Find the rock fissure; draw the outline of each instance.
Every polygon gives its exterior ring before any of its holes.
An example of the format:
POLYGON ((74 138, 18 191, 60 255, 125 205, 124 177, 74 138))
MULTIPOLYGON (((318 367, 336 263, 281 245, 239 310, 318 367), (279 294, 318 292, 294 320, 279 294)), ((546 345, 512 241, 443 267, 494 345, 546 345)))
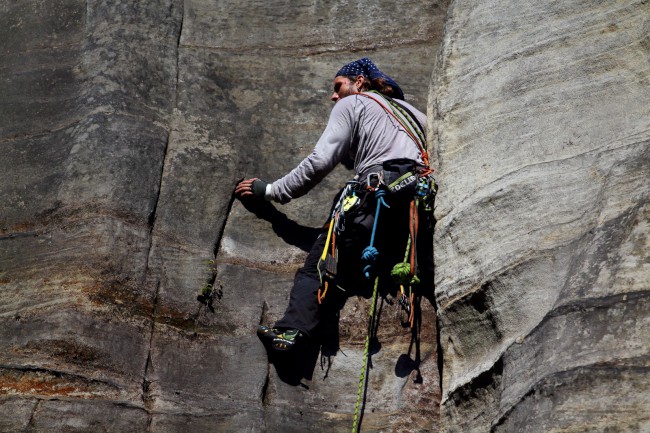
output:
POLYGON ((23 238, 35 238, 43 235, 47 232, 33 231, 29 231, 31 232, 18 232, 5 234, 1 234, 0 237, 0 241, 7 240, 23 238))
MULTIPOLYGON (((173 122, 178 102, 178 91, 180 76, 179 50, 184 18, 184 2, 181 0, 180 5, 181 16, 176 39, 175 60, 176 73, 173 93, 174 97, 168 119, 172 124, 167 126, 167 135, 159 169, 159 180, 153 207, 149 216, 149 242, 145 267, 145 275, 151 275, 150 263, 154 241, 154 231, 156 224, 157 212, 164 184, 165 173, 171 141, 174 136, 173 122)), ((147 432, 152 432, 155 398, 151 385, 155 382, 151 378, 155 373, 153 354, 157 320, 159 315, 161 282, 159 277, 155 281, 156 287, 152 304, 147 354, 142 382, 142 401, 147 414, 147 432)), ((173 1, 169 7, 169 15, 172 15, 174 4, 173 1)))
POLYGON ((151 386, 153 382, 149 377, 154 373, 153 356, 152 354, 154 338, 156 330, 156 321, 158 316, 160 289, 161 283, 158 281, 156 288, 155 295, 153 301, 152 314, 151 314, 147 357, 143 374, 142 385, 142 400, 144 407, 148 414, 147 431, 150 431, 153 418, 153 407, 155 398, 152 393, 151 386))
POLYGON ((643 291, 628 292, 605 296, 582 299, 569 303, 559 305, 553 310, 542 320, 538 326, 543 326, 546 320, 567 314, 573 312, 583 311, 591 309, 603 309, 607 310, 614 306, 624 302, 641 300, 646 299, 650 299, 650 290, 641 290, 643 291))
MULTIPOLYGON (((444 404, 449 396, 464 389, 476 388, 476 383, 483 384, 487 383, 485 378, 492 374, 494 369, 494 365, 498 365, 497 371, 501 376, 503 368, 503 358, 510 348, 520 346, 522 341, 526 341, 527 337, 540 331, 550 320, 576 312, 585 312, 598 309, 608 311, 614 306, 624 303, 635 303, 640 300, 650 299, 650 290, 643 290, 645 291, 630 292, 597 298, 592 298, 576 301, 569 304, 559 305, 545 316, 536 327, 531 330, 526 337, 522 337, 520 341, 512 341, 510 345, 504 348, 498 354, 493 363, 487 363, 488 367, 484 370, 477 373, 463 383, 459 383, 455 388, 448 391, 447 396, 440 404, 444 404)), ((571 370, 578 369, 583 365, 570 369, 571 370)), ((595 363, 596 367, 604 363, 595 363)), ((558 373, 554 372, 548 376, 558 373)))
POLYGON ((212 51, 222 53, 239 54, 243 53, 254 54, 258 54, 267 53, 271 51, 286 57, 298 57, 311 56, 330 55, 340 53, 366 53, 378 48, 389 49, 397 47, 406 48, 420 45, 431 40, 431 38, 424 38, 420 39, 398 40, 391 44, 385 44, 380 47, 377 44, 370 41, 359 41, 353 49, 348 45, 333 48, 332 45, 325 44, 279 45, 273 46, 265 45, 237 47, 191 44, 185 43, 180 46, 184 49, 207 51, 212 51))
MULTIPOLYGON (((555 371, 542 377, 536 382, 530 386, 530 389, 507 407, 500 408, 500 412, 497 418, 492 424, 490 432, 494 433, 498 427, 502 425, 508 420, 508 416, 512 414, 520 404, 530 397, 534 395, 547 386, 557 387, 567 383, 566 378, 572 375, 593 372, 611 371, 615 373, 630 372, 645 374, 650 373, 650 365, 621 365, 621 362, 626 360, 620 360, 616 362, 599 363, 580 365, 572 368, 559 371, 555 371), (553 383, 555 379, 560 379, 553 383)), ((650 357, 647 357, 641 361, 650 362, 650 357)), ((635 361, 639 358, 633 358, 635 361)))
POLYGON ((41 399, 36 398, 38 399, 35 399, 34 405, 31 411, 30 417, 26 427, 28 427, 25 429, 29 432, 34 431, 35 427, 35 422, 36 414, 38 410, 41 400, 41 399))
POLYGON ((46 129, 30 133, 26 133, 0 137, 0 144, 4 144, 13 142, 33 139, 47 137, 53 134, 64 131, 68 129, 73 128, 89 118, 97 114, 104 114, 108 115, 115 114, 120 114, 126 116, 130 115, 127 113, 118 113, 112 108, 111 106, 109 111, 106 106, 102 106, 89 111, 81 118, 74 119, 61 125, 55 125, 54 127, 50 127, 46 129))
POLYGON ((238 257, 224 257, 219 259, 219 264, 228 264, 240 266, 256 270, 271 272, 278 274, 294 274, 301 265, 294 263, 267 263, 256 261, 248 260, 238 257))
POLYGON ((216 262, 218 256, 221 244, 225 232, 229 217, 236 199, 234 193, 230 198, 225 210, 225 216, 217 234, 213 248, 213 254, 216 262))
POLYGON ((104 385, 115 388, 120 388, 117 384, 111 381, 92 378, 81 374, 65 371, 43 367, 20 365, 4 364, 0 364, 0 371, 3 370, 9 372, 13 371, 21 373, 40 373, 59 378, 70 378, 90 383, 94 383, 104 385))

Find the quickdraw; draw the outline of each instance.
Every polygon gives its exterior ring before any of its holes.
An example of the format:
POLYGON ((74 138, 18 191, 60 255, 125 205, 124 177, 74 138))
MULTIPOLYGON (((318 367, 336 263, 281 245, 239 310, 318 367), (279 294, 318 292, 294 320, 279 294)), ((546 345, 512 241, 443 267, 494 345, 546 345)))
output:
POLYGON ((319 261, 317 268, 320 274, 321 286, 318 290, 317 297, 319 305, 321 304, 327 292, 329 286, 329 282, 335 278, 336 274, 337 261, 336 260, 337 253, 336 246, 336 235, 334 229, 335 223, 338 217, 336 212, 334 216, 330 221, 329 227, 324 249, 319 261), (327 250, 330 244, 331 239, 331 252, 327 250))
POLYGON ((416 199, 410 202, 410 213, 409 236, 403 262, 395 265, 391 271, 391 275, 395 282, 400 283, 400 291, 401 295, 398 303, 407 314, 407 322, 412 329, 414 325, 414 317, 415 309, 413 308, 414 302, 414 293, 412 287, 414 285, 419 284, 420 280, 416 274, 417 265, 416 258, 416 243, 419 220, 416 199), (405 292, 405 286, 408 286, 409 291, 408 296, 405 292))
POLYGON ((356 193, 361 187, 361 183, 354 181, 348 181, 340 197, 332 212, 324 248, 319 260, 317 267, 321 284, 317 293, 318 304, 322 304, 328 290, 330 284, 333 284, 337 273, 338 251, 336 247, 336 239, 345 229, 345 217, 356 210, 361 205, 361 200, 356 193))
POLYGON ((375 188, 375 194, 377 201, 375 217, 371 234, 370 245, 363 250, 361 259, 363 266, 363 272, 366 278, 370 279, 373 272, 374 265, 378 258, 379 254, 378 250, 374 247, 374 242, 379 219, 380 211, 383 206, 387 208, 391 207, 385 201, 386 190, 382 188, 375 188))

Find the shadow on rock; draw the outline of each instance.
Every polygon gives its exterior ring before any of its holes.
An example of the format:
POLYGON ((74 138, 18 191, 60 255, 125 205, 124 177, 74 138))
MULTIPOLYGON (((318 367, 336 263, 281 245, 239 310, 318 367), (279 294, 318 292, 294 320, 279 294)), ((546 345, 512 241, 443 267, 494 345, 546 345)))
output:
POLYGON ((325 371, 325 377, 327 377, 332 363, 331 357, 336 355, 340 349, 339 342, 339 315, 335 314, 325 318, 320 324, 312 339, 302 339, 296 346, 287 351, 280 351, 273 349, 269 341, 261 340, 267 352, 269 363, 273 365, 280 380, 289 385, 309 388, 302 380, 311 381, 320 354, 320 368, 325 371))
POLYGON ((419 367, 419 363, 414 360, 407 354, 401 354, 398 359, 395 366, 395 375, 398 377, 403 378, 409 375, 413 371, 419 367))
POLYGON ((314 242, 321 231, 321 228, 316 228, 303 226, 290 219, 283 213, 279 211, 270 203, 257 200, 242 200, 242 206, 259 218, 267 221, 271 223, 273 231, 288 244, 295 246, 306 252, 309 252, 314 242))
POLYGON ((287 352, 280 352, 267 347, 268 358, 270 363, 273 365, 280 380, 292 386, 301 386, 307 388, 309 387, 302 382, 303 378, 311 382, 320 350, 320 346, 312 342, 307 342, 287 352))

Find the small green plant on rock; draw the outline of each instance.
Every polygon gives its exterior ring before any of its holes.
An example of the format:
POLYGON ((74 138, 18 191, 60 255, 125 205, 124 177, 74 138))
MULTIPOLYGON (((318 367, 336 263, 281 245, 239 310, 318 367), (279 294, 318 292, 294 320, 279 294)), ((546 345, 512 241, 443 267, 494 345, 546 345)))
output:
POLYGON ((213 303, 215 299, 221 299, 223 295, 223 286, 221 281, 217 280, 217 268, 215 260, 207 260, 207 269, 210 274, 210 276, 207 281, 198 294, 197 299, 201 304, 207 307, 210 312, 214 313, 215 311, 213 303))

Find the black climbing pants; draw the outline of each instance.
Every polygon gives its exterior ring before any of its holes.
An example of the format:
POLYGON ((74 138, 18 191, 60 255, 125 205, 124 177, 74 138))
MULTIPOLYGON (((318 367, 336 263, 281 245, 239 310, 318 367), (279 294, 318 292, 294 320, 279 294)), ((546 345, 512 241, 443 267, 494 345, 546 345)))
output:
MULTIPOLYGON (((394 265, 404 261, 409 233, 409 201, 403 200, 388 201, 390 208, 381 207, 374 245, 379 252, 378 262, 372 267, 378 272, 369 279, 363 276, 361 258, 362 252, 369 244, 375 216, 376 200, 374 193, 365 193, 362 206, 346 220, 344 233, 337 237, 338 264, 335 284, 330 284, 322 305, 318 301, 318 290, 321 285, 318 270, 318 262, 325 246, 328 228, 326 224, 311 249, 303 266, 296 274, 290 296, 289 304, 282 318, 274 326, 281 329, 293 328, 299 330, 308 336, 313 336, 325 314, 336 314, 348 296, 371 296, 376 275, 380 277, 380 289, 383 295, 390 294, 395 296, 399 286, 391 281, 390 272, 394 265)), ((424 295, 428 291, 433 292, 433 271, 432 214, 420 211, 417 241, 418 261, 418 273, 421 283, 416 286, 424 295)), ((335 199, 334 204, 338 201, 339 194, 335 199)))

